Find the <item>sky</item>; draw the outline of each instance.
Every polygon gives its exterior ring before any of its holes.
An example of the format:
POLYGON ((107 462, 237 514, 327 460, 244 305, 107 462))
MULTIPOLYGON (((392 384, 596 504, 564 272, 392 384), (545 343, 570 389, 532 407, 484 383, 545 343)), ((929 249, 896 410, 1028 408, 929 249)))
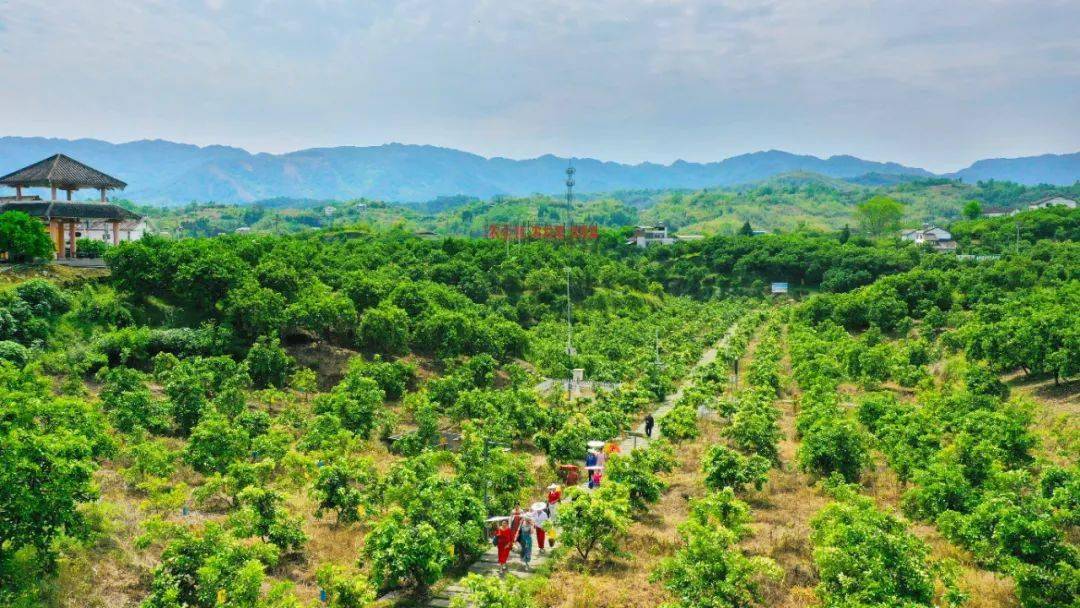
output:
POLYGON ((731 0, 438 0, 353 2, 342 0, 0 0, 0 135, 91 137, 116 142, 159 138, 202 145, 223 144, 276 153, 303 148, 397 142, 446 146, 489 156, 528 158, 548 153, 625 162, 713 161, 756 150, 778 149, 821 156, 847 154, 948 172, 979 159, 1080 151, 1080 2, 999 0, 731 0))

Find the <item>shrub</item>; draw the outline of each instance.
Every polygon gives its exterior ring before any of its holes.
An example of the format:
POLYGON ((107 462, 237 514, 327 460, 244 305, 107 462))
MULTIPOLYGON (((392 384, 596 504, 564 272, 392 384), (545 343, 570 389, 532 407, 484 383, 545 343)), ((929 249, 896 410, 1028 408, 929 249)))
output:
POLYGON ((870 464, 869 441, 865 433, 851 420, 821 420, 807 432, 798 451, 799 466, 803 471, 822 477, 829 477, 833 472, 840 473, 847 482, 858 482, 862 472, 870 464))
POLYGON ((22 366, 26 364, 30 356, 30 350, 24 346, 16 342, 8 340, 0 340, 0 359, 7 361, 17 366, 22 366))
POLYGON ((699 433, 697 413, 696 409, 688 405, 678 405, 658 420, 660 430, 663 436, 672 441, 677 442, 697 437, 699 433))
POLYGON ((558 510, 561 542, 575 550, 582 561, 587 563, 594 550, 599 548, 611 555, 621 555, 620 540, 630 526, 630 512, 629 491, 625 486, 611 482, 605 482, 596 491, 588 492, 577 487, 569 488, 565 497, 558 510))
POLYGON ((661 497, 667 486, 656 474, 654 469, 655 459, 646 453, 652 448, 633 450, 627 456, 616 454, 611 456, 606 465, 605 472, 606 481, 620 484, 628 488, 628 495, 631 507, 637 511, 643 511, 647 509, 649 504, 657 502, 661 497))
POLYGON ((220 413, 212 412, 202 418, 192 431, 184 453, 184 460, 201 473, 224 472, 230 464, 246 455, 249 443, 249 438, 246 432, 220 413))
POLYGON ((249 373, 255 386, 259 388, 273 387, 282 388, 286 386, 291 371, 295 364, 294 359, 287 354, 281 346, 279 338, 274 337, 261 336, 249 350, 245 358, 249 373))
POLYGON ((768 472, 771 466, 770 461, 759 455, 754 455, 748 458, 723 445, 713 445, 705 454, 702 464, 702 469, 705 474, 705 485, 714 490, 720 490, 728 486, 740 493, 746 485, 752 484, 757 490, 761 490, 768 478, 768 472))

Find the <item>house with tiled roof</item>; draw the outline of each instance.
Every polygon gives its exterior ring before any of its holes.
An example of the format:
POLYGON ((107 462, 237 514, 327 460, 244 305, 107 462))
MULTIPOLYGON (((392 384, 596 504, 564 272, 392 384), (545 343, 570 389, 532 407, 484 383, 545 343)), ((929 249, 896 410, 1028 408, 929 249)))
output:
POLYGON ((54 243, 56 257, 61 260, 74 258, 78 255, 76 241, 82 238, 101 241, 113 244, 142 237, 145 231, 144 217, 125 208, 107 201, 107 192, 126 188, 126 183, 63 154, 57 154, 0 177, 0 185, 14 189, 14 196, 0 196, 0 212, 19 211, 38 218, 46 224, 48 232, 54 243), (99 190, 99 201, 73 201, 73 193, 85 189, 99 190), (48 198, 23 192, 32 189, 44 189, 49 193, 48 198), (62 200, 59 196, 60 192, 66 194, 62 200))

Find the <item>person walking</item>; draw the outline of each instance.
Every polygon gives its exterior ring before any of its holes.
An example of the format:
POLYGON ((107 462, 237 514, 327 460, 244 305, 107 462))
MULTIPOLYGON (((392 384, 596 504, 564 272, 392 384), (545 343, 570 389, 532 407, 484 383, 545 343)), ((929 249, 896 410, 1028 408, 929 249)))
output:
POLYGON ((548 515, 545 509, 542 509, 533 511, 533 520, 535 524, 536 540, 539 553, 544 555, 546 546, 545 542, 546 538, 546 532, 544 527, 549 519, 548 515))
POLYGON ((557 505, 561 499, 561 492, 559 486, 556 484, 551 484, 548 488, 547 502, 548 508, 548 514, 551 520, 554 521, 557 515, 557 505))
POLYGON ((518 538, 521 548, 521 558, 527 569, 531 569, 531 562, 533 543, 533 525, 528 519, 524 519, 522 523, 518 538))
POLYGON ((644 426, 646 437, 651 439, 652 434, 655 422, 653 415, 651 413, 646 416, 644 426))
POLYGON ((497 548, 497 558, 499 566, 499 572, 500 576, 504 575, 507 570, 507 563, 511 549, 515 541, 515 533, 511 528, 508 521, 502 519, 499 524, 494 536, 494 542, 497 548))

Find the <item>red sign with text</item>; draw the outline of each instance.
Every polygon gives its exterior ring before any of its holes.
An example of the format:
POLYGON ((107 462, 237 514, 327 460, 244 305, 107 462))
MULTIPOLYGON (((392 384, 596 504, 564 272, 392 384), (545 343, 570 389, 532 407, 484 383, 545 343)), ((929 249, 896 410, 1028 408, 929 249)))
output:
POLYGON ((488 227, 487 238, 500 240, 513 239, 547 239, 552 240, 575 239, 598 239, 598 225, 574 225, 570 226, 560 225, 529 225, 493 224, 488 227))

